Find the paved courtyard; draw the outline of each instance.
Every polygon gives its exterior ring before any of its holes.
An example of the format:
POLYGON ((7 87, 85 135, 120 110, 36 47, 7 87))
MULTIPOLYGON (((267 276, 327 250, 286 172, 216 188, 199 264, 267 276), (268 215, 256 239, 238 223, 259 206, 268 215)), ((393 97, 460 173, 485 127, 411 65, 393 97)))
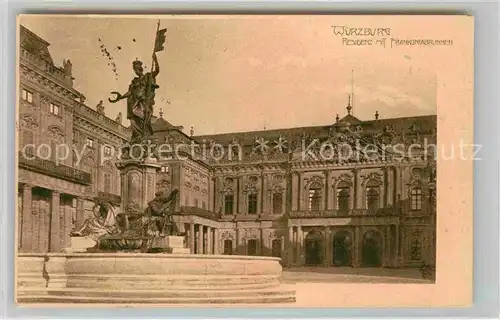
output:
POLYGON ((283 269, 282 284, 306 283, 433 283, 429 280, 423 279, 419 269, 413 268, 396 269, 376 268, 361 268, 339 267, 323 268, 325 267, 297 267, 295 268, 287 268, 283 269))

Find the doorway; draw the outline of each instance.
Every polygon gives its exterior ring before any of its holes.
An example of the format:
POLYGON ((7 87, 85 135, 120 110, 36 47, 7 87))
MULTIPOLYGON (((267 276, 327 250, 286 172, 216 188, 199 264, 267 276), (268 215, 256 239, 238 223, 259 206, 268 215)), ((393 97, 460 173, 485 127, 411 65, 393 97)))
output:
POLYGON ((317 231, 312 231, 307 234, 305 241, 305 264, 311 266, 315 266, 323 264, 324 241, 323 237, 321 233, 317 231))
POLYGON ((338 267, 343 266, 351 266, 351 245, 352 243, 350 233, 347 231, 343 230, 336 233, 333 238, 333 265, 338 267))
POLYGON ((382 263, 382 237, 379 231, 367 231, 363 236, 362 251, 362 265, 365 267, 380 267, 382 263))

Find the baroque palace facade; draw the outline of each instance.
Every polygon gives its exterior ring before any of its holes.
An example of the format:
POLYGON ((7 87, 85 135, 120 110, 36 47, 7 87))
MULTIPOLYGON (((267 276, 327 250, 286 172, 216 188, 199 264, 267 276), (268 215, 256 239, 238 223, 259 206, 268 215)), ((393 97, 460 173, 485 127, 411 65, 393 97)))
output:
POLYGON ((435 164, 432 154, 425 153, 425 143, 436 143, 436 115, 402 118, 380 119, 377 112, 373 120, 363 121, 354 117, 349 102, 345 117, 337 117, 330 125, 203 136, 186 135, 181 127, 172 125, 161 116, 154 119, 153 125, 156 141, 171 147, 158 152, 159 169, 154 178, 148 179, 141 185, 122 185, 120 173, 116 166, 118 150, 130 137, 131 131, 121 124, 121 115, 114 120, 107 117, 101 103, 94 109, 87 106, 83 95, 74 89, 70 61, 63 61, 63 67, 56 67, 48 50, 49 44, 25 28, 21 28, 19 119, 19 151, 38 151, 32 156, 19 156, 18 193, 18 247, 20 252, 58 252, 69 246, 69 233, 91 215, 95 197, 109 199, 120 210, 122 192, 135 192, 138 187, 168 192, 178 188, 180 198, 176 204, 174 218, 180 229, 186 233, 186 244, 193 254, 226 254, 280 256, 285 266, 369 266, 392 267, 419 266, 423 263, 434 264, 436 247, 435 164), (85 151, 80 159, 76 152, 60 163, 54 155, 43 153, 63 144, 85 151))

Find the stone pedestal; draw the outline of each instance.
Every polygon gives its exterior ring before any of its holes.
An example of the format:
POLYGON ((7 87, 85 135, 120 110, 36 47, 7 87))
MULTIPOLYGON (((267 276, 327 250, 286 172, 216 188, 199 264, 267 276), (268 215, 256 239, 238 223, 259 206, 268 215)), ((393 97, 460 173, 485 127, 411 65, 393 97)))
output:
POLYGON ((157 237, 153 240, 152 249, 162 249, 169 253, 183 254, 187 254, 191 253, 189 248, 186 248, 184 244, 184 237, 180 236, 166 236, 162 237, 157 237))
POLYGON ((64 248, 63 252, 70 253, 80 253, 87 252, 87 249, 90 248, 94 247, 96 245, 96 241, 86 236, 76 236, 74 237, 70 237, 70 247, 68 248, 64 248))
POLYGON ((157 170, 161 167, 157 163, 156 159, 151 158, 141 160, 137 159, 129 159, 120 161, 115 164, 120 171, 121 179, 121 200, 122 198, 121 208, 128 211, 130 210, 139 212, 143 212, 147 206, 148 202, 155 198, 156 186, 156 176, 157 170))

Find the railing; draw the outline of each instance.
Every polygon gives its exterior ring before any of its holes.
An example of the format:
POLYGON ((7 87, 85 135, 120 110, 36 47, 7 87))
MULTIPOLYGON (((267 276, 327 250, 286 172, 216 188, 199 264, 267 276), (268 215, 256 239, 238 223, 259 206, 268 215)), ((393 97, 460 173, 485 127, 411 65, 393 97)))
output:
POLYGON ((213 212, 206 209, 198 208, 200 207, 188 206, 181 206, 180 210, 182 214, 192 214, 211 219, 215 219, 216 220, 220 218, 219 214, 213 212))
POLYGON ((91 180, 91 175, 88 173, 77 169, 72 167, 61 164, 57 164, 53 161, 40 158, 34 156, 26 155, 26 157, 21 153, 19 153, 19 166, 24 168, 54 177, 59 178, 70 181, 85 185, 90 185, 92 181, 91 180))
POLYGON ((100 199, 108 201, 116 205, 120 205, 121 203, 121 196, 118 195, 100 191, 98 192, 98 196, 100 199))
POLYGON ((131 134, 131 130, 129 128, 125 127, 117 122, 100 113, 93 109, 78 101, 74 101, 74 109, 75 113, 88 119, 93 120, 102 125, 107 129, 115 132, 127 138, 131 134))
POLYGON ((47 74, 50 74, 53 78, 58 80, 71 87, 73 84, 73 80, 71 76, 62 70, 62 69, 51 64, 47 61, 36 55, 23 48, 21 50, 21 56, 20 54, 21 59, 37 67, 41 70, 47 74))
POLYGON ((374 211, 370 211, 366 209, 355 209, 347 211, 333 210, 304 211, 294 211, 290 212, 289 217, 292 218, 320 218, 343 217, 378 216, 396 215, 396 210, 391 208, 385 208, 374 211))

